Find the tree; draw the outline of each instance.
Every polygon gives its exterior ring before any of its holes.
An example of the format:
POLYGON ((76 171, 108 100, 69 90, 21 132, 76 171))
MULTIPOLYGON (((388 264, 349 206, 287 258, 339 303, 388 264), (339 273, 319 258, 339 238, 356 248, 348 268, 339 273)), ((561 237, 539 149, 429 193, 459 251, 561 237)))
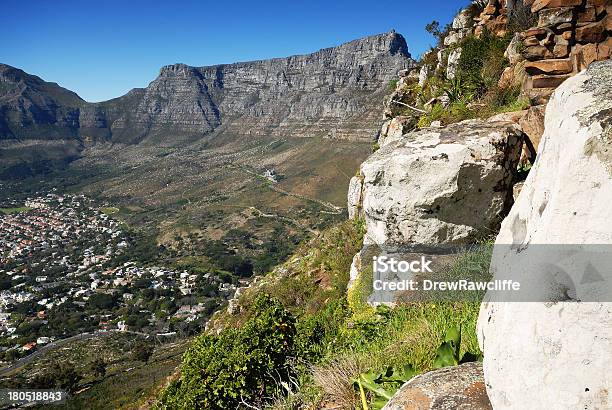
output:
POLYGON ((425 27, 426 31, 434 36, 434 37, 439 38, 439 37, 441 33, 439 27, 440 29, 440 24, 438 21, 434 20, 432 22, 428 23, 425 27))
POLYGON ((154 348, 152 344, 145 341, 138 341, 132 350, 132 357, 136 360, 146 363, 148 362, 154 350, 154 348))
POLYGON ((444 29, 440 29, 440 22, 434 20, 425 26, 426 31, 433 35, 437 39, 439 43, 442 43, 444 39, 452 27, 452 24, 447 24, 444 29))
POLYGON ((92 362, 90 364, 90 369, 95 376, 103 379, 106 374, 107 364, 102 358, 97 358, 92 362))
POLYGON ((46 389, 53 388, 61 388, 71 393, 75 391, 82 377, 77 371, 72 363, 63 363, 59 365, 55 363, 46 371, 39 374, 34 377, 31 384, 35 388, 42 388, 46 389))

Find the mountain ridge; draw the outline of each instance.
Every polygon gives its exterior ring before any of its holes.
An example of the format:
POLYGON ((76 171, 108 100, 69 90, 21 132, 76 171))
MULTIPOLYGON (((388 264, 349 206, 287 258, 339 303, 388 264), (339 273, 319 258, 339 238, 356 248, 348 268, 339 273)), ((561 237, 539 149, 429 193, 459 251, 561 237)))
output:
POLYGON ((5 64, 0 72, 0 140, 46 139, 49 134, 62 138, 89 141, 99 140, 133 144, 145 141, 151 144, 174 145, 194 141, 224 126, 224 131, 236 135, 266 135, 319 136, 346 139, 365 139, 373 137, 378 124, 364 96, 359 94, 381 93, 396 71, 414 64, 404 39, 399 33, 392 32, 366 37, 311 53, 270 59, 197 67, 179 63, 161 67, 159 76, 144 88, 134 88, 124 95, 107 101, 92 103, 87 102, 71 91, 5 64), (29 93, 12 94, 5 91, 19 89, 24 83, 29 93), (243 125, 246 120, 251 125, 248 130, 243 125))

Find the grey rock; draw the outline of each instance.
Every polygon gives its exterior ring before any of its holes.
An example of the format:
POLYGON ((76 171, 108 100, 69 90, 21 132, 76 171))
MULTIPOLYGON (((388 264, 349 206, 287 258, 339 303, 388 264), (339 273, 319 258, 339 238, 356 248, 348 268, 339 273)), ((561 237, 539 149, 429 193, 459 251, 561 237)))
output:
POLYGON ((428 78, 430 74, 430 69, 427 65, 423 65, 420 70, 419 72, 419 76, 418 81, 419 86, 423 87, 428 78))
POLYGON ((482 363, 476 362, 471 362, 460 365, 446 367, 416 376, 403 385, 400 389, 383 408, 383 410, 404 410, 408 409, 421 410, 491 410, 492 408, 487 395, 483 376, 482 363))
POLYGON ((456 30, 469 28, 473 25, 473 21, 471 18, 470 13, 468 9, 463 9, 457 14, 453 20, 452 24, 452 28, 456 30))
POLYGON ((520 155, 522 136, 520 128, 515 123, 491 123, 475 120, 471 120, 441 128, 431 128, 409 133, 398 139, 385 144, 361 165, 360 172, 363 177, 361 200, 367 231, 365 239, 366 244, 396 244, 417 243, 426 244, 449 243, 467 243, 486 233, 495 231, 512 203, 512 190, 514 174, 520 155))
POLYGON ((574 17, 574 11, 573 7, 561 7, 559 8, 550 8, 544 9, 539 11, 538 15, 539 15, 538 27, 550 27, 555 26, 559 24, 566 23, 571 23, 574 17))
POLYGON ((513 37, 506 50, 505 51, 504 55, 509 61, 512 66, 517 64, 524 59, 519 50, 522 43, 522 38, 520 33, 516 33, 513 37))
POLYGON ((360 174, 356 176, 352 177, 349 183, 348 198, 348 213, 349 219, 355 219, 361 216, 362 198, 363 182, 363 178, 360 174))
POLYGON ((453 49, 450 53, 448 57, 447 70, 447 78, 451 79, 455 78, 461 56, 462 50, 459 46, 458 48, 453 49))
POLYGON ((448 47, 449 46, 459 43, 462 39, 468 36, 471 32, 471 30, 467 29, 461 29, 463 30, 451 31, 444 39, 444 45, 448 47))

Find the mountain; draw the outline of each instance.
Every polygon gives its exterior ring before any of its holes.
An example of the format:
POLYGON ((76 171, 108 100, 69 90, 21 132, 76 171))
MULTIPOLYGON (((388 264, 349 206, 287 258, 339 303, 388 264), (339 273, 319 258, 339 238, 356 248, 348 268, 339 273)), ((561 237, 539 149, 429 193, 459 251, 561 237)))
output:
POLYGON ((132 90, 122 97, 99 103, 88 103, 70 91, 4 64, 0 71, 0 160, 0 201, 51 189, 78 191, 122 209, 122 217, 129 223, 153 229, 159 242, 180 249, 206 249, 206 240, 232 241, 223 237, 230 231, 248 232, 259 246, 269 240, 284 241, 314 230, 342 217, 348 181, 369 153, 382 121, 381 101, 399 70, 414 65, 403 36, 392 31, 303 55, 267 60, 202 67, 177 64, 163 67, 158 77, 145 88, 132 90))
POLYGON ((74 93, 7 65, 0 65, 0 139, 77 139, 85 141, 105 140, 131 144, 145 142, 156 145, 174 145, 193 141, 213 132, 221 132, 236 135, 251 135, 309 137, 319 136, 346 139, 371 140, 379 124, 378 103, 388 84, 398 70, 413 65, 403 37, 394 31, 357 40, 310 54, 268 60, 200 67, 177 64, 163 67, 158 77, 144 89, 135 89, 121 97, 101 103, 87 103, 74 93))

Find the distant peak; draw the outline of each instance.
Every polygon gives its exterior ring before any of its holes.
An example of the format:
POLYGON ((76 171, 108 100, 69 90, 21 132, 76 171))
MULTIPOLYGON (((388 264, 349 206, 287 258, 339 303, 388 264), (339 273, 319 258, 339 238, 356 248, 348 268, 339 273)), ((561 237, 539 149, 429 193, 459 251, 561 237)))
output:
POLYGON ((192 75, 196 70, 195 68, 185 64, 181 63, 177 63, 175 64, 167 65, 162 67, 160 71, 160 76, 174 76, 178 75, 187 76, 192 75))

